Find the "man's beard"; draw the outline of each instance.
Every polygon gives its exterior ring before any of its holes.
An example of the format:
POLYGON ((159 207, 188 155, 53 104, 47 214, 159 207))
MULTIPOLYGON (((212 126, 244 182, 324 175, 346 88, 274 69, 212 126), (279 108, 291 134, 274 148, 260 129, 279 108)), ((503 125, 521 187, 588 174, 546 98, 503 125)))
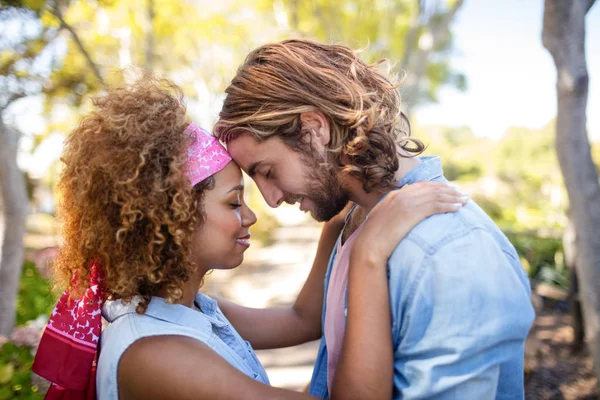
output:
POLYGON ((337 174, 332 166, 326 163, 325 159, 316 152, 305 153, 303 157, 304 168, 308 171, 307 178, 307 186, 306 197, 314 202, 314 208, 311 212, 312 217, 318 221, 328 221, 342 211, 349 201, 349 193, 342 185, 337 174))

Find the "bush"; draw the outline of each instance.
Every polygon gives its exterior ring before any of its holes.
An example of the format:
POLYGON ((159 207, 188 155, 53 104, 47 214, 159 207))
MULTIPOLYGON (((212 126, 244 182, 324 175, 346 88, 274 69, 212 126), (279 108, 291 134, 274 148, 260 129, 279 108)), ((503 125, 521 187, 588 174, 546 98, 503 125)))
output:
POLYGON ((9 342, 7 342, 2 345, 0 353, 0 400, 21 399, 39 400, 43 399, 43 395, 39 393, 39 389, 36 385, 32 383, 31 376, 32 378, 31 368, 34 358, 32 351, 32 347, 24 345, 19 345, 9 342))
POLYGON ((17 327, 7 342, 6 339, 0 340, 0 400, 19 399, 41 400, 44 396, 39 393, 39 388, 32 381, 31 367, 33 363, 35 351, 39 342, 41 332, 57 300, 51 288, 51 284, 40 275, 33 262, 28 261, 24 264, 19 289, 17 301, 17 327))
POLYGON ((33 262, 27 261, 24 265, 21 278, 17 303, 17 326, 22 325, 29 321, 38 318, 42 313, 49 316, 58 298, 53 292, 51 285, 47 280, 40 275, 33 262))
POLYGON ((561 238, 553 238, 541 237, 528 233, 522 233, 508 232, 506 234, 522 259, 525 268, 530 278, 561 286, 565 288, 569 288, 569 274, 564 262, 562 242, 561 238))

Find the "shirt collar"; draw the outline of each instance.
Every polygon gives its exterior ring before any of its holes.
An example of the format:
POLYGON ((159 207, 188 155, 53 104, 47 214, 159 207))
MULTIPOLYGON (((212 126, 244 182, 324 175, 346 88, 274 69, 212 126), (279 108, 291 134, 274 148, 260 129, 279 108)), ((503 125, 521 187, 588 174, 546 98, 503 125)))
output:
POLYGON ((421 181, 430 181, 443 176, 443 172, 441 164, 441 160, 439 156, 423 156, 417 158, 422 162, 411 170, 400 180, 399 185, 401 187, 421 181))
MULTIPOLYGON (((199 292, 195 299, 196 303, 202 308, 202 312, 190 308, 179 304, 171 304, 166 302, 163 298, 157 297, 153 297, 148 305, 145 315, 179 325, 189 325, 191 321, 198 326, 203 326, 210 329, 211 324, 219 328, 227 324, 216 317, 216 301, 199 292)), ((134 313, 141 298, 135 295, 129 303, 125 303, 120 300, 112 301, 106 301, 102 309, 102 315, 109 323, 124 315, 134 313)))

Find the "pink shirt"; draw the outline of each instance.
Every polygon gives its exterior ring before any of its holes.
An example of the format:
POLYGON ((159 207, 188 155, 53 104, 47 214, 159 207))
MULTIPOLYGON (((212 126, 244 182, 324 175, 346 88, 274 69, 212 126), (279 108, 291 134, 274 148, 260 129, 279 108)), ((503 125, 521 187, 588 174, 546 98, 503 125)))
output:
POLYGON ((329 390, 331 393, 332 384, 342 347, 343 340, 345 332, 345 320, 346 316, 345 301, 345 296, 348 280, 349 258, 353 243, 357 235, 363 228, 364 224, 361 224, 358 228, 346 241, 342 246, 340 239, 337 244, 337 252, 330 278, 326 301, 326 311, 324 327, 324 333, 327 346, 328 364, 328 374, 327 381, 329 390))

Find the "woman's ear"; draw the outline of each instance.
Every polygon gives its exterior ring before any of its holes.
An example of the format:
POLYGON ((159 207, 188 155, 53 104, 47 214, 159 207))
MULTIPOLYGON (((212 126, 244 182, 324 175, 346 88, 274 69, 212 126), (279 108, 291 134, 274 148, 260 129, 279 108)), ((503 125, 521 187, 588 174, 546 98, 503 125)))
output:
POLYGON ((303 126, 309 128, 311 135, 311 142, 319 145, 324 148, 330 143, 330 127, 327 118, 319 111, 309 111, 300 114, 300 118, 303 126))

